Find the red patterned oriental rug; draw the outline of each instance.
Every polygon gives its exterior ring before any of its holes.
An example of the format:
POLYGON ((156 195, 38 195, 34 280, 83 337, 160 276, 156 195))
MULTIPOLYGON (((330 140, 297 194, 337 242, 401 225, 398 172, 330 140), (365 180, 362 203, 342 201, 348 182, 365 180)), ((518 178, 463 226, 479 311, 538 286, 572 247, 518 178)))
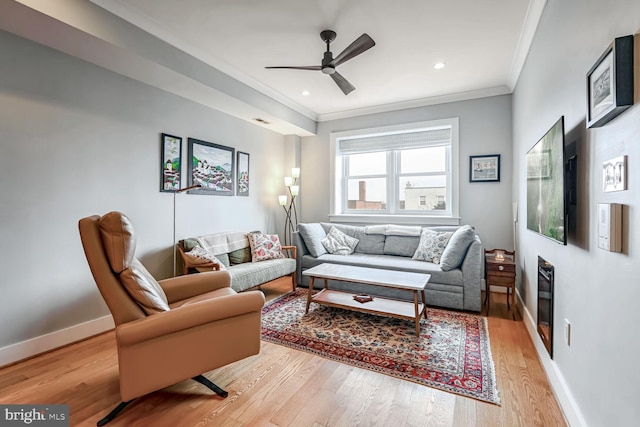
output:
POLYGON ((495 404, 501 404, 496 386, 495 369, 491 354, 486 318, 478 315, 428 308, 428 319, 421 319, 421 334, 416 338, 414 322, 323 306, 313 303, 305 316, 306 290, 299 289, 266 304, 262 313, 262 340, 309 352, 323 357, 449 392, 495 404))

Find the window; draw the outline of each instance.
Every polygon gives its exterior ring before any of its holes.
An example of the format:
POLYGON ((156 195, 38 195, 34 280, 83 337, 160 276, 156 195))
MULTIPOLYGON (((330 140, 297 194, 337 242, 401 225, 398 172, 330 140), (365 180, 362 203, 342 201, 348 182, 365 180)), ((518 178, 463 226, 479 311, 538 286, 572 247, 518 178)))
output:
MULTIPOLYGON (((457 219, 458 211, 458 162, 457 158, 458 134, 458 119, 448 119, 430 122, 416 123, 390 127, 335 133, 331 135, 332 159, 332 216, 344 221, 346 217, 353 217, 354 221, 375 222, 389 221, 389 215, 396 222, 412 222, 412 218, 420 223, 424 223, 424 216, 457 219)), ((454 223, 445 221, 439 223, 454 223)))

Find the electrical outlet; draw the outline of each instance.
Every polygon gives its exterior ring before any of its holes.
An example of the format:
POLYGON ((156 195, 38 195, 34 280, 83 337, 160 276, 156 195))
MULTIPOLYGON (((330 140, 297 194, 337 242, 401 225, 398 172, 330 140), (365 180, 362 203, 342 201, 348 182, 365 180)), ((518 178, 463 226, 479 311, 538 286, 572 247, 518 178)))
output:
POLYGON ((568 319, 564 319, 564 338, 567 345, 568 346, 570 346, 571 330, 571 324, 569 320, 568 319))

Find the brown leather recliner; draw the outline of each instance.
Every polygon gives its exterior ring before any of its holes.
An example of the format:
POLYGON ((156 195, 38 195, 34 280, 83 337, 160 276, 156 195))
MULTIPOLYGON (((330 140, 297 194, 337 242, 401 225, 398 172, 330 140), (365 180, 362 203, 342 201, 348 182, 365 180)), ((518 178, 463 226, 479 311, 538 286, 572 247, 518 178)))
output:
POLYGON ((208 387, 223 398, 228 394, 204 377, 203 373, 258 353, 260 349, 261 312, 265 299, 260 291, 237 293, 230 288, 230 277, 226 271, 217 271, 156 281, 134 256, 136 242, 133 228, 128 218, 120 212, 111 212, 103 216, 92 216, 79 220, 79 230, 86 257, 96 283, 113 317, 116 327, 121 403, 97 424, 103 425, 110 421, 135 398, 190 378, 208 387))

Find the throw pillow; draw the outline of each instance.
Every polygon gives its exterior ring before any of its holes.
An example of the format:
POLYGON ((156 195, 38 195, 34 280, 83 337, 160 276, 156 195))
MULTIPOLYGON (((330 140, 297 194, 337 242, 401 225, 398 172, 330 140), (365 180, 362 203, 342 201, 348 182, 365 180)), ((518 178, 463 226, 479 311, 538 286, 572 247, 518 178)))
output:
POLYGON ((475 239, 475 231, 470 225, 464 225, 456 230, 451 237, 443 253, 440 262, 442 271, 449 271, 460 266, 464 259, 468 248, 475 239))
POLYGON ((427 229, 422 231, 420 238, 420 241, 412 259, 428 261, 438 264, 446 246, 453 233, 454 232, 439 232, 427 229))
POLYGON ((285 256, 282 252, 282 247, 280 243, 278 235, 270 235, 259 233, 251 233, 246 236, 248 237, 251 249, 251 254, 252 262, 258 262, 268 260, 285 258, 285 256))
POLYGON ((196 245, 191 251, 185 253, 185 256, 190 263, 197 267, 198 265, 203 264, 214 263, 219 265, 219 270, 222 271, 226 270, 225 265, 215 256, 210 254, 204 249, 196 245))
POLYGON ((339 255, 349 255, 353 252, 359 241, 358 239, 349 236, 339 230, 335 227, 332 227, 326 237, 321 241, 323 245, 329 253, 339 255))
POLYGON ((310 223, 306 224, 302 223, 298 225, 298 231, 311 255, 316 258, 327 253, 327 251, 320 241, 327 235, 320 223, 310 223))

